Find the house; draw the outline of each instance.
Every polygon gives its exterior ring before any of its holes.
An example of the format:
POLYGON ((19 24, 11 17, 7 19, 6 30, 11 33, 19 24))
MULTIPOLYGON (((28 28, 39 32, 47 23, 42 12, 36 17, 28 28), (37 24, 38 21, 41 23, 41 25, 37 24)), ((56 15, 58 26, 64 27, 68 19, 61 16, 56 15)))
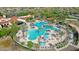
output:
POLYGON ((0 17, 0 26, 2 27, 6 27, 11 24, 9 20, 10 19, 4 18, 1 16, 0 17))
POLYGON ((12 16, 10 20, 11 23, 15 23, 17 21, 17 17, 16 16, 12 16))
POLYGON ((34 16, 32 15, 28 15, 26 16, 22 16, 18 17, 18 18, 26 20, 26 19, 30 18, 34 18, 34 16))

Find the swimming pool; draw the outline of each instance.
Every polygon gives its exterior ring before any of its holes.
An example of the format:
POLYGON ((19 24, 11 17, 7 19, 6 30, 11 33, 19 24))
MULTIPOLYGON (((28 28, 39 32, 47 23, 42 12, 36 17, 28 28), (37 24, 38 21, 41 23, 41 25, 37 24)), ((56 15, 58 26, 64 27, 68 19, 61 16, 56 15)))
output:
POLYGON ((45 42, 39 42, 39 44, 42 48, 43 47, 45 46, 45 42))
POLYGON ((49 23, 46 22, 35 22, 34 25, 35 26, 39 28, 40 28, 44 25, 49 23))
POLYGON ((42 35, 44 36, 44 38, 46 40, 48 39, 48 36, 49 34, 46 34, 46 30, 60 30, 57 27, 49 26, 47 22, 35 22, 33 25, 34 26, 38 27, 38 29, 34 29, 34 28, 30 29, 28 31, 25 32, 27 33, 27 37, 29 40, 36 40, 37 38, 42 35), (43 26, 44 26, 44 27, 43 26), (43 28, 42 28, 43 27, 43 28))

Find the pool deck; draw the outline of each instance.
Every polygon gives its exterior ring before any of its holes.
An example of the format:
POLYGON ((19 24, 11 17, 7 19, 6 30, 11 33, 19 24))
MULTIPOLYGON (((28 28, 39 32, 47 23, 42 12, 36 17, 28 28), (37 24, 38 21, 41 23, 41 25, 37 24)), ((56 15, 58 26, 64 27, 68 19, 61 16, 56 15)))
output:
MULTIPOLYGON (((60 28, 60 31, 64 32, 64 33, 61 38, 60 33, 59 35, 58 30, 57 32, 53 30, 47 31, 48 34, 49 32, 48 40, 45 40, 45 42, 43 38, 42 39, 43 34, 41 37, 38 37, 34 40, 29 40, 27 37, 26 40, 27 41, 23 40, 20 41, 24 41, 26 42, 26 45, 28 41, 32 41, 33 43, 37 43, 37 44, 41 41, 43 41, 46 43, 44 47, 41 47, 40 45, 40 50, 43 49, 45 51, 46 50, 50 51, 48 50, 52 51, 50 50, 56 50, 55 48, 53 49, 53 46, 51 49, 49 44, 51 43, 53 45, 54 45, 65 40, 68 36, 69 35, 67 31, 66 30, 65 26, 64 26, 60 28), (53 34, 55 35, 52 35, 53 34)), ((26 30, 32 29, 32 28, 30 24, 34 22, 26 22, 28 27, 28 29, 26 30)), ((71 26, 76 27, 77 30, 79 30, 79 28, 72 24, 69 25, 73 25, 71 26)), ((33 28, 37 30, 38 28, 39 27, 35 27, 33 28)), ((52 25, 51 23, 51 26, 55 26, 54 22, 52 25)), ((65 48, 65 47, 62 48, 58 50, 66 49, 65 48)), ((37 21, 35 22, 40 22, 38 21, 37 21)), ((48 25, 50 25, 49 23, 48 25)), ((70 45, 69 44, 69 46, 70 46, 70 45)))
MULTIPOLYGON (((54 45, 59 42, 63 41, 67 36, 67 33, 65 29, 63 28, 61 28, 59 29, 65 33, 61 38, 59 35, 60 34, 56 35, 57 34, 59 32, 57 32, 53 30, 49 30, 51 31, 46 33, 49 33, 48 40, 45 40, 45 45, 44 47, 50 47, 49 43, 50 45, 50 42, 53 46, 54 45), (55 37, 56 36, 52 36, 52 34, 53 34, 57 36, 55 37)), ((22 38, 22 34, 20 35, 18 33, 17 37, 19 35, 20 36, 21 36, 20 42, 25 42, 27 46, 27 42, 30 41, 31 41, 38 44, 40 41, 44 40, 42 37, 38 37, 34 40, 29 40, 26 36, 26 39, 24 39, 22 38)), ((30 26, 31 22, 26 22, 26 23, 28 27, 29 28, 27 30, 31 29, 31 24, 30 26)), ((55 24, 51 24, 51 26, 55 26, 55 24)), ((34 29, 38 29, 36 26, 34 29)), ((41 47, 40 45, 40 49, 43 49, 41 47)), ((52 49, 51 47, 50 49, 52 49)), ((50 25, 50 24, 49 23, 49 25, 50 25)), ((50 48, 48 48, 48 49, 49 49, 50 48)))

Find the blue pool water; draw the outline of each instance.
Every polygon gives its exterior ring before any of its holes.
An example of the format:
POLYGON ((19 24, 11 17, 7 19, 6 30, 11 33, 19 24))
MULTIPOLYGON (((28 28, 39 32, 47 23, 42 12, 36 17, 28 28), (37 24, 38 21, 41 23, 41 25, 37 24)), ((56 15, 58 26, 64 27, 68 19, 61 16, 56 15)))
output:
POLYGON ((49 39, 48 38, 49 33, 48 35, 46 32, 46 30, 59 30, 59 29, 55 27, 49 26, 48 25, 46 22, 36 22, 35 21, 34 26, 38 27, 38 29, 34 29, 33 27, 33 29, 29 29, 27 32, 27 38, 30 40, 34 40, 38 37, 42 35, 43 35, 45 40, 49 39), (43 28, 41 27, 44 26, 43 28))
POLYGON ((35 21, 34 26, 40 27, 39 28, 48 23, 46 22, 36 22, 35 21))
POLYGON ((38 30, 34 29, 31 29, 27 31, 27 35, 29 40, 34 40, 39 36, 43 35, 44 32, 45 34, 45 30, 39 29, 38 30))
POLYGON ((44 45, 45 47, 45 42, 39 42, 39 45, 43 47, 44 45))
POLYGON ((44 35, 44 40, 47 40, 48 39, 48 35, 50 34, 46 33, 44 35))
POLYGON ((43 28, 46 30, 60 30, 56 27, 50 26, 47 25, 43 28))

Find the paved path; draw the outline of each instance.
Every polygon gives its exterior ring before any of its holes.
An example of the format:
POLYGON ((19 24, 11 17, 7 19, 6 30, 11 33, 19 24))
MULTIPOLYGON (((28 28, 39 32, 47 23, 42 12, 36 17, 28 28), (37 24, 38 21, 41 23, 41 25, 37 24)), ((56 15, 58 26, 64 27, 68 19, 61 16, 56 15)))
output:
POLYGON ((74 25, 76 24, 69 23, 69 25, 75 28, 78 32, 79 34, 79 26, 74 25))

